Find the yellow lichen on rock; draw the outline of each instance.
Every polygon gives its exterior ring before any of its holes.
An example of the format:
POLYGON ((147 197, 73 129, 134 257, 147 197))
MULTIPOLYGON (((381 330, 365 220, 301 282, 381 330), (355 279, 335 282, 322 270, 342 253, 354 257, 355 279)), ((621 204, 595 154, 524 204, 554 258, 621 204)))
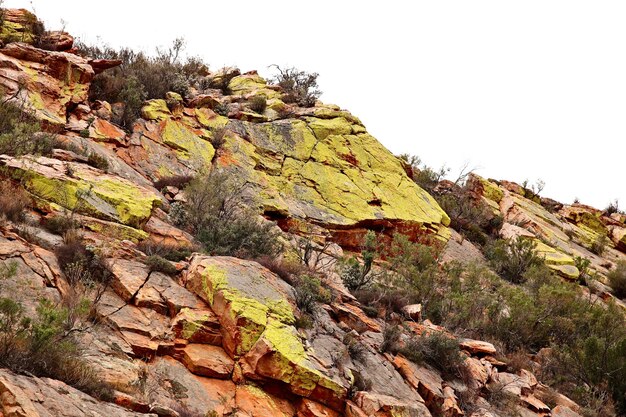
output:
POLYGON ((31 159, 27 158, 15 158, 3 156, 2 161, 15 175, 25 179, 24 184, 26 189, 39 198, 57 204, 63 208, 106 220, 115 221, 133 227, 139 227, 149 219, 153 209, 161 203, 160 198, 153 192, 137 185, 125 179, 102 173, 84 165, 72 163, 63 164, 59 161, 43 157, 31 159), (69 168, 71 175, 66 175, 69 168))

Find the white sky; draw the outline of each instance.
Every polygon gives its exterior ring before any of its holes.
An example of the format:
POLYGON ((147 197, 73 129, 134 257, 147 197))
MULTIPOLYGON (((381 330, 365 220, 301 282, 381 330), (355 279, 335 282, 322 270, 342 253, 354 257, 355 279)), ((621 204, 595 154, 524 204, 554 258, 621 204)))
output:
MULTIPOLYGON (((256 69, 263 75, 271 73, 267 66, 278 64, 320 73, 319 82, 325 102, 336 103, 361 118, 370 132, 395 153, 416 154, 434 168, 445 164, 456 170, 467 161, 483 176, 517 181, 543 179, 547 185, 542 194, 570 204, 576 196, 583 202, 601 208, 617 197, 626 209, 626 23, 626 1, 531 0, 382 1, 322 0, 312 1, 167 1, 108 0, 100 3, 81 0, 32 0, 32 5, 49 29, 58 29, 64 19, 67 31, 87 41, 102 40, 114 46, 127 46, 152 51, 157 46, 168 46, 176 36, 187 39, 187 53, 200 56, 213 68, 234 64, 244 71, 256 69)), ((5 6, 32 8, 27 0, 5 0, 5 6)))

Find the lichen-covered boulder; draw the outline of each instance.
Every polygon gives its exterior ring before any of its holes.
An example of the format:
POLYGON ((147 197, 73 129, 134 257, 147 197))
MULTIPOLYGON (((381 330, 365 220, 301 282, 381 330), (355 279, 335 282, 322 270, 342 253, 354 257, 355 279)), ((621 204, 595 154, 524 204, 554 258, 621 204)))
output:
POLYGON ((91 216, 120 223, 134 227, 141 227, 150 217, 153 209, 161 203, 160 197, 152 190, 135 184, 125 179, 113 175, 105 174, 98 170, 82 164, 61 161, 44 157, 31 158, 27 157, 15 158, 4 155, 0 157, 0 163, 9 169, 13 175, 24 179, 24 187, 36 197, 45 203, 91 216))
POLYGON ((293 308, 294 297, 292 288, 268 270, 254 262, 227 257, 193 256, 186 279, 188 287, 207 302, 220 319, 224 347, 229 354, 238 360, 238 364, 247 378, 277 380, 286 384, 293 393, 319 401, 336 409, 340 408, 347 394, 347 389, 342 383, 327 375, 325 369, 312 359, 312 352, 308 352, 301 337, 293 325, 294 321, 293 308))
POLYGON ((376 225, 383 226, 390 230, 400 229, 408 234, 435 233, 445 241, 449 236, 448 228, 449 218, 430 195, 420 188, 407 176, 398 159, 394 156, 352 119, 341 117, 327 119, 309 117, 304 120, 292 119, 266 123, 231 122, 228 127, 236 134, 227 137, 227 141, 218 155, 217 165, 232 170, 258 187, 265 213, 297 218, 321 225, 334 231, 338 242, 345 246, 357 246, 362 234, 357 230, 376 225))

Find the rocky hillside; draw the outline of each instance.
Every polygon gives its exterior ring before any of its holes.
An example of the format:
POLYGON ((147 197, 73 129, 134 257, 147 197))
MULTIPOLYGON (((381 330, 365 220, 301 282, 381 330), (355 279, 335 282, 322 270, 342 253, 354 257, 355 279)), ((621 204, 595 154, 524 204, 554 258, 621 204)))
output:
POLYGON ((429 171, 395 156, 371 136, 358 118, 337 106, 295 99, 289 84, 273 85, 256 73, 227 68, 212 71, 197 62, 180 63, 171 55, 160 60, 136 59, 101 48, 76 48, 69 33, 46 32, 35 16, 24 10, 3 10, 0 20, 0 213, 0 416, 297 416, 301 417, 364 416, 551 416, 558 417, 623 415, 626 348, 623 298, 626 288, 626 215, 618 211, 557 203, 515 183, 470 176, 464 184, 423 182, 429 171), (179 73, 161 96, 154 97, 142 74, 157 74, 157 82, 166 80, 172 67, 179 73))

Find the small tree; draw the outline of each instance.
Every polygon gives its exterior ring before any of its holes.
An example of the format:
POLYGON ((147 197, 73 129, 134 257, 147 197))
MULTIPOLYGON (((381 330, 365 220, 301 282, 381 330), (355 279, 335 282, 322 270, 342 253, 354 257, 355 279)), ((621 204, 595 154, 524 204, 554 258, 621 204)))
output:
POLYGON ((271 81, 280 86, 284 92, 283 101, 287 103, 295 103, 303 107, 312 107, 321 94, 317 82, 318 73, 309 73, 293 67, 283 69, 277 65, 271 65, 279 71, 271 81))

